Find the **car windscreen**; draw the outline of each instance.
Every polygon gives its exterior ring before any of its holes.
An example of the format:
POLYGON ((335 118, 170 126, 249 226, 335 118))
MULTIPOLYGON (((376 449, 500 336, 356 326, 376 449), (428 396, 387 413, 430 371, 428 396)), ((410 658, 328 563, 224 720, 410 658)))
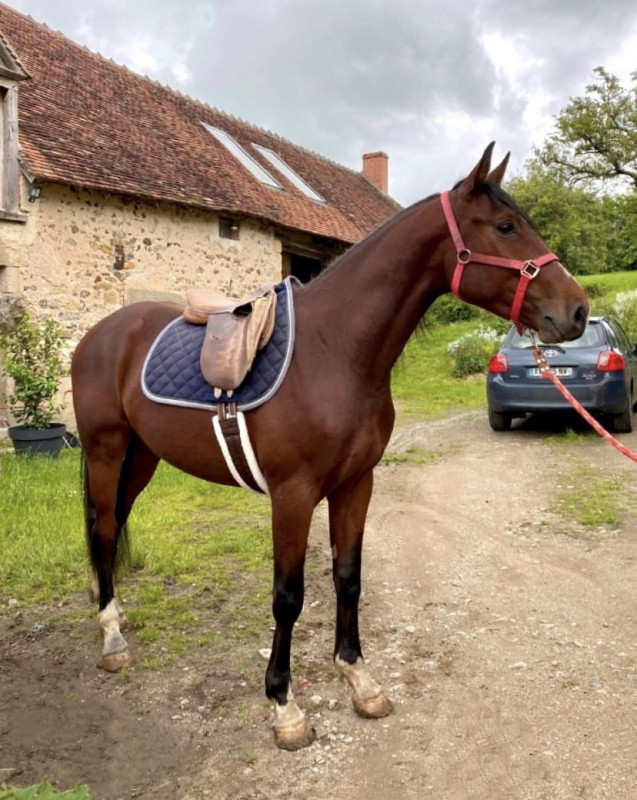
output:
MULTIPOLYGON (((600 323, 596 322, 589 322, 582 336, 576 339, 569 341, 565 341, 558 343, 561 349, 596 347, 604 344, 606 340, 600 323)), ((516 349, 527 349, 533 347, 533 343, 529 337, 514 330, 506 346, 516 349)), ((539 344, 546 344, 538 339, 539 344)))

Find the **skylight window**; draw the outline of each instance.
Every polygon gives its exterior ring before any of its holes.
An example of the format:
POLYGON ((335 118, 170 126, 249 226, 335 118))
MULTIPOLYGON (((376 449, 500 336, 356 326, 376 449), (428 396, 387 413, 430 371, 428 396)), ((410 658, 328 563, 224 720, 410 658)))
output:
POLYGON ((226 132, 202 121, 203 127, 210 133, 258 180, 263 184, 272 188, 281 190, 283 187, 278 181, 271 176, 269 172, 262 167, 226 132))
POLYGON ((309 198, 320 203, 326 203, 325 199, 320 195, 311 187, 290 167, 274 152, 252 142, 252 146, 280 172, 289 181, 309 198))

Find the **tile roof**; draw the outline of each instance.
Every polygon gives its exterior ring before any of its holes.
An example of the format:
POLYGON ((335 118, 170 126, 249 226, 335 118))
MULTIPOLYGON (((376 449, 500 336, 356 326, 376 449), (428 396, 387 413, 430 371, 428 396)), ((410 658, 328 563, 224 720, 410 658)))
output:
POLYGON ((257 217, 276 224, 349 243, 356 242, 398 210, 398 204, 374 187, 362 174, 339 165, 286 140, 154 82, 92 52, 60 34, 0 3, 0 33, 30 77, 19 84, 19 136, 22 162, 32 174, 44 180, 257 217), (201 125, 202 121, 226 131, 285 187, 281 192, 262 185, 201 125), (321 204, 309 200, 249 145, 253 142, 273 150, 328 202, 321 204))

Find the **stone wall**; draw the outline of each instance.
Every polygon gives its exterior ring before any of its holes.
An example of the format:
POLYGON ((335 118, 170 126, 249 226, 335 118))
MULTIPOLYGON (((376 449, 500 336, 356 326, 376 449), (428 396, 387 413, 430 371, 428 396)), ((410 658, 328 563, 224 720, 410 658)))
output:
MULTIPOLYGON (((29 217, 25 224, 0 222, 0 292, 5 306, 15 310, 15 303, 24 304, 31 315, 38 318, 50 316, 62 324, 67 336, 65 354, 68 359, 82 335, 97 321, 125 304, 143 299, 167 299, 182 302, 188 287, 199 286, 214 288, 233 297, 239 297, 263 284, 280 281, 282 268, 281 245, 271 228, 255 220, 240 220, 239 239, 220 238, 218 216, 211 212, 126 199, 102 193, 45 183, 39 200, 22 204, 29 217)), ((0 381, 0 427, 8 422, 3 387, 0 381)), ((62 391, 67 393, 70 388, 67 381, 62 391)))

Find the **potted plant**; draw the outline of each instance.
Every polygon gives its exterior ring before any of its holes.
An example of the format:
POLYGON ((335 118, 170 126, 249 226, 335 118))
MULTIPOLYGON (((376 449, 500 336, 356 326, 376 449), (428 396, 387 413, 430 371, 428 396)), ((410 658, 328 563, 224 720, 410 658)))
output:
POLYGON ((13 391, 7 398, 9 408, 17 424, 9 428, 9 434, 17 453, 39 453, 56 458, 61 448, 66 428, 58 419, 62 406, 56 402, 57 393, 64 370, 61 354, 62 340, 62 330, 58 323, 49 318, 40 323, 31 320, 26 314, 10 333, 0 338, 0 350, 4 351, 2 362, 5 374, 13 380, 13 391))

